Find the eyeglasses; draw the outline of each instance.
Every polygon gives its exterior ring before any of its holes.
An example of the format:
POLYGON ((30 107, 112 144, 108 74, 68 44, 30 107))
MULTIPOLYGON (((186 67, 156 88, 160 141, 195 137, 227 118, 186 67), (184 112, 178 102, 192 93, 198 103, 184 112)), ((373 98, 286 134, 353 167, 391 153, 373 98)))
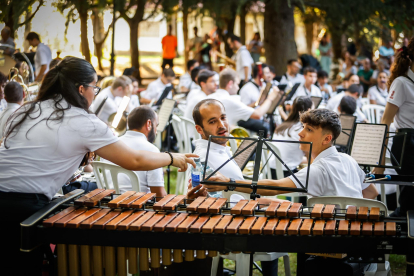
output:
POLYGON ((95 96, 98 95, 101 90, 101 87, 94 86, 86 84, 83 86, 91 87, 95 88, 93 89, 94 91, 95 96))

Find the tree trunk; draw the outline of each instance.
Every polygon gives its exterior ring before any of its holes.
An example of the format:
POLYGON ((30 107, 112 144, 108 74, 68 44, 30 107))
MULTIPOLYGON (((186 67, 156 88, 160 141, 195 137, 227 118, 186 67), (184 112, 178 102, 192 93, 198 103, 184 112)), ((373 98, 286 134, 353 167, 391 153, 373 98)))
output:
MULTIPOLYGON (((339 60, 337 59, 342 58, 342 49, 343 51, 342 42, 342 34, 343 32, 339 30, 342 30, 341 26, 338 24, 327 24, 329 31, 330 29, 332 47, 333 55, 333 59, 335 60, 339 60)), ((333 21, 331 22, 335 22, 337 21, 333 21)))
POLYGON ((232 50, 227 42, 228 39, 234 32, 235 18, 236 20, 235 14, 234 17, 233 17, 228 20, 227 21, 227 33, 225 36, 225 52, 226 56, 230 57, 234 55, 233 50, 232 50))
POLYGON ((306 33, 307 52, 310 55, 312 55, 313 37, 314 33, 314 26, 313 22, 309 20, 305 20, 304 22, 306 33))
POLYGON ((189 58, 189 52, 187 51, 188 37, 188 9, 184 7, 183 12, 183 28, 184 46, 184 51, 185 67, 187 63, 189 58))
POLYGON ((130 31, 130 46, 131 62, 131 66, 136 68, 138 81, 141 81, 141 77, 139 69, 140 69, 139 56, 138 38, 139 26, 140 21, 137 21, 131 20, 127 23, 129 23, 130 31))
MULTIPOLYGON (((24 39, 27 35, 31 30, 31 21, 29 21, 25 24, 24 37, 24 39)), ((23 43, 24 52, 28 52, 30 46, 29 42, 25 39, 23 43)), ((28 12, 26 12, 25 20, 26 20, 31 16, 31 12, 26 11, 28 12)))
POLYGON ((246 4, 242 6, 240 12, 240 33, 241 43, 244 45, 246 45, 246 10, 246 4))
POLYGON ((87 24, 87 19, 88 15, 87 12, 82 12, 81 14, 78 10, 81 23, 81 28, 80 26, 81 32, 81 45, 82 53, 84 56, 86 61, 90 62, 91 60, 89 45, 88 41, 87 24))
POLYGON ((95 47, 94 51, 98 61, 98 66, 99 70, 103 71, 102 60, 102 52, 103 44, 105 40, 105 31, 103 19, 102 15, 99 12, 96 8, 92 10, 93 12, 92 25, 93 23, 93 38, 95 47))
POLYGON ((13 6, 11 3, 10 6, 11 4, 8 16, 7 15, 4 21, 5 25, 5 26, 9 27, 11 32, 10 33, 10 37, 14 39, 15 35, 14 22, 13 16, 14 16, 13 6))
POLYGON ((281 75, 286 72, 286 67, 288 59, 297 59, 297 49, 294 37, 294 25, 293 5, 288 6, 288 1, 284 0, 267 0, 264 15, 264 44, 266 60, 266 63, 274 66, 277 75, 281 75))

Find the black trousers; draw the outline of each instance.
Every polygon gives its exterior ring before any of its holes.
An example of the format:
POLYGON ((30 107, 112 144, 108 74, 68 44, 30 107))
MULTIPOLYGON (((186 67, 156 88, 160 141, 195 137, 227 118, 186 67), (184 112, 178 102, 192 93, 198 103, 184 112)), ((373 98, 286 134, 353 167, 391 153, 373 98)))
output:
MULTIPOLYGON (((407 132, 406 141, 403 158, 402 167, 401 169, 395 169, 399 175, 414 175, 414 161, 413 157, 414 149, 414 132, 407 132)), ((409 210, 414 210, 414 186, 400 186, 400 195, 399 199, 400 207, 390 216, 406 216, 406 212, 409 210)), ((398 162, 400 162, 402 152, 404 137, 403 135, 398 135, 393 138, 393 143, 391 151, 395 157, 398 162)), ((393 165, 397 165, 393 158, 392 160, 393 165)), ((407 131, 414 131, 413 129, 407 131)), ((398 132, 403 131, 402 129, 398 132)))
POLYGON ((45 206, 50 202, 45 195, 31 194, 8 193, 0 192, 0 215, 2 219, 3 231, 2 229, 4 255, 1 260, 0 275, 34 275, 38 276, 42 274, 43 247, 39 247, 31 252, 21 252, 20 249, 20 223, 45 206))
POLYGON ((173 59, 167 59, 163 58, 162 67, 161 65, 162 69, 163 71, 168 63, 169 67, 169 68, 173 69, 173 59))
POLYGON ((246 121, 241 121, 243 120, 238 121, 238 125, 246 129, 259 133, 259 131, 263 130, 264 132, 264 136, 266 139, 269 131, 269 125, 268 123, 263 121, 264 120, 253 119, 249 119, 246 121))

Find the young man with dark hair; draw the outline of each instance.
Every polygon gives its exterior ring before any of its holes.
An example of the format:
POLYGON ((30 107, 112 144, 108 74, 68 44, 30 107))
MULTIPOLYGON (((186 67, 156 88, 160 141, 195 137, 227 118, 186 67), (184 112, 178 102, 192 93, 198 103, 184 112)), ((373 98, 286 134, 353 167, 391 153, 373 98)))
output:
MULTIPOLYGON (((301 188, 296 178, 304 185, 306 185, 306 178, 308 169, 309 169, 308 196, 345 196, 359 198, 368 198, 373 199, 379 194, 374 184, 364 184, 365 174, 356 161, 349 155, 342 153, 338 153, 336 149, 333 145, 334 140, 338 137, 341 131, 341 126, 339 115, 332 111, 325 109, 318 109, 305 112, 301 116, 301 121, 303 125, 303 130, 299 133, 300 141, 305 142, 312 142, 312 149, 311 156, 313 161, 309 168, 303 169, 291 176, 278 180, 259 180, 257 185, 264 185, 280 187, 301 188)), ((229 187, 206 185, 208 191, 216 191, 229 189, 241 192, 249 193, 250 189, 231 187, 231 179, 225 176, 219 174, 211 178, 212 181, 229 182, 229 187)), ((281 191, 261 190, 261 195, 274 195, 288 193, 285 191, 281 191)), ((300 144, 300 149, 308 154, 310 148, 310 144, 300 144)), ((250 184, 250 181, 236 181, 237 183, 250 184)))
POLYGON ((276 75, 274 66, 270 65, 262 64, 262 68, 263 74, 264 83, 262 84, 263 88, 265 87, 268 82, 271 82, 273 86, 275 86, 279 85, 279 81, 275 80, 276 75))
POLYGON ((178 92, 188 92, 194 89, 200 89, 200 88, 193 80, 191 76, 191 73, 193 69, 198 67, 199 65, 198 61, 197 61, 193 59, 187 62, 187 69, 186 73, 181 76, 179 80, 179 87, 180 91, 178 92))
POLYGON ((17 82, 12 81, 12 82, 7 83, 7 84, 4 89, 4 97, 7 102, 7 107, 1 112, 0 113, 0 141, 5 134, 5 130, 7 121, 11 114, 12 114, 23 104, 25 95, 24 91, 22 86, 17 82))
POLYGON ((250 107, 256 107, 256 105, 255 104, 260 96, 260 85, 259 87, 260 82, 259 69, 257 65, 254 65, 252 69, 252 79, 251 79, 246 83, 243 86, 240 90, 239 93, 241 100, 241 102, 245 104, 250 107))
POLYGON ((303 70, 304 74, 305 82, 301 85, 300 85, 291 99, 292 103, 296 97, 303 96, 312 97, 310 96, 322 97, 322 95, 321 91, 315 84, 317 80, 317 70, 311 67, 307 67, 303 70))
POLYGON ((332 92, 332 88, 328 83, 328 77, 329 77, 327 72, 322 70, 317 73, 317 81, 316 86, 321 90, 322 96, 326 104, 327 100, 331 97, 333 90, 332 92))
POLYGON ((52 60, 52 57, 50 48, 46 45, 42 43, 41 42, 38 34, 34 32, 29 32, 27 36, 26 35, 26 39, 32 47, 36 47, 36 53, 34 58, 35 64, 35 70, 36 76, 35 80, 36 82, 40 82, 43 78, 43 77, 49 70, 49 65, 52 60))
POLYGON ((287 65, 287 71, 282 77, 280 81, 280 84, 289 84, 292 86, 297 83, 301 83, 305 82, 304 76, 303 75, 299 73, 299 71, 302 67, 299 62, 295 59, 289 59, 287 65))
POLYGON ((355 113, 357 106, 356 99, 350 96, 344 96, 341 100, 340 105, 339 103, 338 110, 339 114, 349 115, 353 115, 355 113))
POLYGON ((238 76, 241 81, 239 85, 241 87, 246 83, 248 82, 251 76, 252 66, 252 64, 254 64, 253 58, 252 58, 250 53, 245 46, 241 43, 240 37, 233 35, 231 35, 228 39, 228 43, 230 47, 233 51, 236 51, 236 71, 238 76))
MULTIPOLYGON (((172 68, 168 68, 164 70, 163 70, 162 74, 158 79, 154 81, 149 84, 146 91, 141 93, 143 93, 143 94, 141 98, 141 103, 146 104, 150 104, 152 100, 157 101, 167 87, 167 86, 171 86, 176 76, 172 68)), ((168 99, 172 99, 172 93, 171 90, 167 96, 168 99)))

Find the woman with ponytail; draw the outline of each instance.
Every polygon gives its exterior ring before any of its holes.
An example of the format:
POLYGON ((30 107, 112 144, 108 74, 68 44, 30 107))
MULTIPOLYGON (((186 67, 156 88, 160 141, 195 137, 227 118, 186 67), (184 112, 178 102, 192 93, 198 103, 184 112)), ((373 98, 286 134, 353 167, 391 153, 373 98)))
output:
MULTIPOLYGON (((403 153, 402 169, 396 169, 397 173, 401 175, 413 175, 414 169, 414 161, 413 157, 414 149, 414 62, 414 36, 409 42, 408 46, 404 46, 397 54, 391 69, 391 75, 388 83, 389 89, 389 94, 382 119, 381 123, 387 125, 388 129, 393 121, 398 134, 406 133, 406 140, 404 152, 402 153, 404 139, 404 135, 398 135, 393 138, 393 145, 391 151, 399 163, 403 153)), ((410 186, 403 186, 399 199, 400 207, 391 215, 398 216, 405 216, 407 210, 414 210, 414 187, 410 186)), ((384 168, 375 168, 374 172, 380 174, 384 173, 384 168)), ((392 160, 393 165, 397 165, 393 159, 392 160)), ((386 164, 384 159, 382 164, 386 164)))
POLYGON ((20 223, 47 204, 77 169, 83 158, 87 152, 94 152, 105 159, 129 170, 153 170, 170 164, 177 167, 182 171, 187 170, 187 163, 195 164, 191 158, 194 154, 148 153, 144 151, 138 151, 130 149, 114 135, 108 126, 89 111, 89 107, 100 90, 96 85, 97 75, 92 65, 85 60, 73 57, 66 57, 55 67, 46 74, 43 80, 37 99, 22 106, 9 118, 5 128, 5 136, 0 147, 0 207, 4 228, 2 233, 7 251, 2 263, 2 275, 41 275, 42 252, 39 248, 30 253, 20 253, 20 223))

